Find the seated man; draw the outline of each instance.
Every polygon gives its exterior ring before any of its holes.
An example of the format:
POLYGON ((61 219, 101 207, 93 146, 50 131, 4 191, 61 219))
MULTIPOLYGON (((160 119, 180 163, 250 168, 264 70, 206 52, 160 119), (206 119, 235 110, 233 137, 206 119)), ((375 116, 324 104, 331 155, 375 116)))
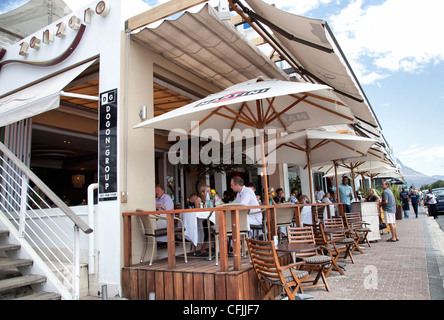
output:
MULTIPOLYGON (((173 201, 169 195, 165 193, 165 189, 161 186, 157 185, 155 190, 156 198, 156 210, 174 210, 174 205, 173 201)), ((166 220, 157 220, 156 227, 157 229, 166 228, 167 224, 166 220)), ((160 237, 156 240, 159 242, 164 242, 168 241, 166 236, 164 237, 160 237)))
MULTIPOLYGON (((231 179, 231 187, 235 193, 237 192, 236 198, 234 202, 237 203, 242 203, 248 206, 258 206, 259 204, 256 196, 254 192, 251 188, 246 187, 242 178, 237 176, 236 176, 231 179)), ((248 216, 248 221, 250 225, 262 225, 262 213, 260 209, 254 209, 249 212, 253 213, 248 216)))

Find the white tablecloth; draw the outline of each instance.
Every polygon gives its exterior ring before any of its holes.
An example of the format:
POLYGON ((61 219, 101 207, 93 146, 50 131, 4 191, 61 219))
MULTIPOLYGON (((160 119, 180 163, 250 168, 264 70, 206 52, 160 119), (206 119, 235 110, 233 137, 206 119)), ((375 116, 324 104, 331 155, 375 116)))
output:
MULTIPOLYGON (((193 243, 196 247, 198 243, 203 243, 204 239, 203 221, 207 219, 208 215, 211 214, 211 211, 204 211, 202 212, 189 212, 181 214, 181 218, 184 224, 185 230, 185 238, 193 243)), ((216 215, 217 214, 213 213, 210 218, 211 222, 215 223, 216 219, 216 215)))
POLYGON ((312 211, 312 210, 311 206, 304 206, 302 209, 300 214, 301 226, 304 226, 304 223, 309 224, 313 224, 312 211))

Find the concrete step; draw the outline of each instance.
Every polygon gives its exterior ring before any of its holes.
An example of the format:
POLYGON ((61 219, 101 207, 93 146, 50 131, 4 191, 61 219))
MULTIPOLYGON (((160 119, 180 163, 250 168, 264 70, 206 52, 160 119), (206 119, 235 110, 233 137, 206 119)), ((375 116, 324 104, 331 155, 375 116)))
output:
POLYGON ((41 284, 45 282, 47 280, 45 276, 31 274, 31 275, 20 276, 2 280, 0 282, 0 292, 19 288, 30 285, 37 284, 41 284))
POLYGON ((50 292, 42 292, 40 293, 36 293, 20 297, 11 300, 61 300, 61 295, 56 293, 50 292))
POLYGON ((0 251, 5 251, 18 250, 22 247, 20 245, 12 244, 0 244, 0 251))
POLYGON ((5 237, 9 236, 9 231, 7 230, 0 230, 0 237, 3 237, 1 236, 5 237))
POLYGON ((33 262, 32 260, 24 259, 18 259, 16 260, 10 260, 0 261, 0 270, 5 269, 21 267, 29 266, 33 264, 33 262))

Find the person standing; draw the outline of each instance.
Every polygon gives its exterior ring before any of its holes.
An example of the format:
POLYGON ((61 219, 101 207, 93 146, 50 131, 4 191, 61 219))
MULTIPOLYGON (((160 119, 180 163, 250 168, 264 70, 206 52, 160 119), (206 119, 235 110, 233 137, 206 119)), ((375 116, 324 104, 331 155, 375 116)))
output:
POLYGON ((339 191, 339 198, 340 202, 345 204, 346 213, 350 213, 351 211, 351 200, 353 197, 353 192, 352 187, 348 185, 349 179, 345 175, 342 179, 342 184, 338 185, 339 191))
POLYGON ((436 196, 433 192, 430 188, 426 196, 426 204, 428 205, 429 211, 429 215, 434 217, 434 219, 436 219, 438 218, 436 205, 437 207, 437 201, 436 196))
POLYGON ((386 241, 388 242, 394 242, 399 241, 397 232, 396 217, 396 203, 395 198, 392 191, 389 187, 390 187, 389 181, 384 181, 382 184, 383 191, 382 196, 382 200, 379 205, 382 207, 385 219, 389 227, 391 234, 391 238, 386 241))
POLYGON ((325 195, 325 193, 321 188, 320 186, 317 186, 315 193, 315 197, 317 201, 321 202, 325 195))
POLYGON ((409 198, 409 194, 407 190, 407 187, 404 187, 402 193, 401 191, 400 196, 402 203, 402 208, 404 212, 404 216, 405 218, 409 218, 409 211, 410 207, 409 198))
POLYGON ((411 201, 413 209, 415 213, 416 218, 418 218, 418 212, 419 196, 415 189, 411 189, 410 194, 409 192, 409 197, 411 201))

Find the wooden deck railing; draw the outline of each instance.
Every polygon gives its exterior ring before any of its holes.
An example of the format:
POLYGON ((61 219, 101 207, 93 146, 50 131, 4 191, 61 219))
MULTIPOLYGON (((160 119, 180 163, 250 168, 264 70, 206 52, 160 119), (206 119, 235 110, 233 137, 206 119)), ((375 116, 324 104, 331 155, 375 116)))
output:
MULTIPOLYGON (((209 208, 183 209, 161 211, 129 212, 123 213, 124 225, 124 267, 130 267, 132 259, 132 241, 131 218, 135 216, 158 214, 166 214, 167 218, 167 239, 168 261, 168 267, 173 270, 176 266, 175 244, 174 223, 174 215, 205 211, 217 213, 216 217, 219 230, 219 237, 220 271, 228 271, 227 231, 224 211, 231 211, 232 234, 233 250, 233 262, 234 270, 241 270, 241 262, 240 231, 237 226, 239 225, 239 210, 252 209, 265 209, 266 214, 267 232, 267 238, 271 240, 277 234, 276 217, 276 209, 281 205, 263 205, 261 206, 229 206, 209 208)), ((287 207, 293 207, 295 210, 295 218, 297 227, 301 225, 300 214, 302 207, 307 206, 315 207, 315 219, 317 219, 318 208, 326 206, 325 210, 330 213, 330 205, 337 206, 339 214, 343 215, 343 205, 339 203, 325 204, 286 204, 287 207)))

